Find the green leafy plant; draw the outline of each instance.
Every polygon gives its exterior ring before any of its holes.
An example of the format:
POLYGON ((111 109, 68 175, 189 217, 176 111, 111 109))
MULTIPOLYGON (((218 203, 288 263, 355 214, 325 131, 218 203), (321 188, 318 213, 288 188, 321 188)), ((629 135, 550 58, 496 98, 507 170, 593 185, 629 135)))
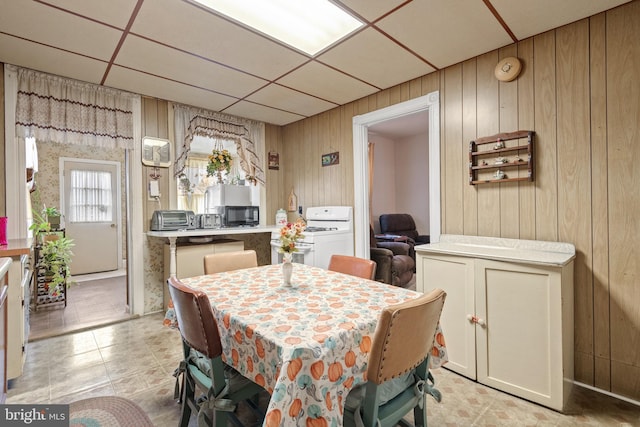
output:
POLYGON ((53 216, 59 216, 61 215, 59 211, 56 207, 44 207, 42 212, 44 216, 48 217, 53 216))
POLYGON ((43 216, 45 216, 47 220, 50 225, 51 229, 57 230, 60 229, 60 222, 61 214, 59 210, 55 207, 46 207, 46 205, 43 209, 43 216))
POLYGON ((33 231, 35 235, 40 235, 43 233, 47 233, 59 229, 61 213, 56 207, 44 207, 41 212, 33 211, 32 213, 33 217, 33 221, 29 229, 33 231))
POLYGON ((49 294, 54 297, 64 290, 64 286, 66 286, 72 282, 70 271, 70 265, 73 255, 72 248, 74 245, 73 240, 60 235, 51 235, 43 243, 40 252, 40 256, 39 267, 43 268, 45 272, 45 277, 47 278, 49 294))
POLYGON ((48 220, 47 217, 44 213, 40 213, 36 211, 32 211, 33 218, 32 223, 28 229, 34 231, 34 235, 38 235, 42 233, 49 233, 51 230, 51 225, 48 220))

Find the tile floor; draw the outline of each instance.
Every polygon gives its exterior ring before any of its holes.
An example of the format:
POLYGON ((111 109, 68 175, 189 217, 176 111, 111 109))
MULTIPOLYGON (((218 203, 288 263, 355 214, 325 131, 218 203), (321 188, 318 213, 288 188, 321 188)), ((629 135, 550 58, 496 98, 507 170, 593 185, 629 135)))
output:
POLYGON ((67 306, 56 304, 49 306, 40 306, 36 311, 33 306, 30 313, 30 327, 29 340, 32 341, 81 330, 98 327, 107 324, 131 318, 126 309, 126 274, 124 270, 79 276, 73 276, 77 283, 70 286, 67 291, 67 306))
MULTIPOLYGON (((158 313, 99 328, 36 341, 28 344, 27 358, 23 375, 12 382, 6 403, 67 403, 80 399, 102 395, 119 395, 135 401, 143 408, 158 427, 177 426, 179 415, 179 404, 173 399, 174 383, 173 372, 181 356, 181 345, 179 331, 161 326, 163 315, 158 313)), ((481 385, 443 369, 434 371, 438 388, 444 396, 440 404, 428 398, 428 422, 432 426, 640 426, 640 406, 580 387, 576 387, 567 416, 481 385)), ((193 416, 190 425, 197 425, 193 416)))

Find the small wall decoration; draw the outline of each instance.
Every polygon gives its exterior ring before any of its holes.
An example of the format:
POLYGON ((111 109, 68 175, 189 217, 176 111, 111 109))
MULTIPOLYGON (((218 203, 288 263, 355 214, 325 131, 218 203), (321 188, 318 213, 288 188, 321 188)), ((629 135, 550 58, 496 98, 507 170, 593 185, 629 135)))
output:
POLYGON ((328 166, 335 165, 339 164, 339 152, 332 152, 334 153, 323 154, 322 157, 322 165, 323 167, 328 166))
POLYGON ((494 72, 495 76, 499 81, 508 82, 515 80, 518 76, 521 70, 521 63, 519 59, 515 57, 508 57, 500 61, 496 66, 494 72))
POLYGON ((269 152, 268 157, 268 168, 271 170, 279 170, 279 154, 276 152, 269 152))
POLYGON ((297 197, 294 191, 293 187, 292 187, 288 198, 287 211, 291 212, 295 212, 296 211, 297 203, 297 197))

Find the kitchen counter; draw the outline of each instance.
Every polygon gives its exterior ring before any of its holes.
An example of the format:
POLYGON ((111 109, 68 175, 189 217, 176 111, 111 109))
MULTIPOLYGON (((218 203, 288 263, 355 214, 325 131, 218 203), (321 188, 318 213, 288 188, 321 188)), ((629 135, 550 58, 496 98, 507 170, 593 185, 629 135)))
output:
POLYGON ((150 237, 161 237, 168 238, 189 237, 214 236, 225 235, 263 233, 270 233, 279 230, 279 227, 273 226, 241 227, 235 227, 211 229, 175 230, 177 231, 149 231, 145 234, 150 237))
POLYGON ((32 242, 32 238, 26 238, 22 239, 9 239, 7 245, 0 245, 0 257, 11 257, 29 254, 31 249, 32 242))
MULTIPOLYGON (((175 277, 177 269, 177 257, 176 250, 178 238, 205 238, 208 236, 222 236, 246 234, 269 233, 281 229, 275 225, 273 226, 241 227, 235 227, 211 229, 178 230, 174 231, 149 231, 146 233, 148 237, 161 238, 167 238, 169 243, 169 248, 170 254, 169 259, 170 263, 169 268, 169 273, 171 277, 175 277)), ((198 243, 211 243, 202 241, 198 243)))
POLYGON ((500 238, 476 236, 452 235, 441 235, 440 242, 415 246, 416 252, 438 253, 468 256, 477 258, 515 262, 530 264, 564 266, 575 258, 575 246, 568 243, 500 238))

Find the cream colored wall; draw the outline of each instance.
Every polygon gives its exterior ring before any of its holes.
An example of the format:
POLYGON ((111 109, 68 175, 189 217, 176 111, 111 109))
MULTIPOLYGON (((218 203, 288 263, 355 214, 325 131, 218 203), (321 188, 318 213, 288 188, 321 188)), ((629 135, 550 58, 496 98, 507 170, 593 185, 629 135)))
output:
POLYGON ((396 213, 410 213, 416 224, 416 228, 420 234, 428 235, 430 219, 429 214, 429 144, 428 134, 427 132, 400 139, 396 144, 396 188, 396 213))
POLYGON ((440 90, 441 99, 441 208, 443 233, 490 236, 570 242, 576 246, 575 289, 575 380, 640 401, 640 296, 638 243, 640 239, 640 167, 640 84, 640 0, 621 7, 471 59, 283 128, 277 199, 282 200, 289 188, 294 187, 302 205, 342 204, 353 205, 352 117, 440 90), (468 185, 468 142, 476 137, 520 129, 536 131, 535 181, 473 186, 468 185), (492 76, 497 61, 508 56, 518 56, 523 62, 523 73, 514 82, 500 83, 492 76), (340 165, 322 169, 320 165, 321 153, 340 151, 340 165))
POLYGON ((396 168, 395 141, 378 135, 369 135, 369 142, 374 144, 373 182, 372 186, 374 190, 373 197, 371 201, 371 220, 375 233, 380 233, 379 216, 382 214, 396 211, 396 168))

